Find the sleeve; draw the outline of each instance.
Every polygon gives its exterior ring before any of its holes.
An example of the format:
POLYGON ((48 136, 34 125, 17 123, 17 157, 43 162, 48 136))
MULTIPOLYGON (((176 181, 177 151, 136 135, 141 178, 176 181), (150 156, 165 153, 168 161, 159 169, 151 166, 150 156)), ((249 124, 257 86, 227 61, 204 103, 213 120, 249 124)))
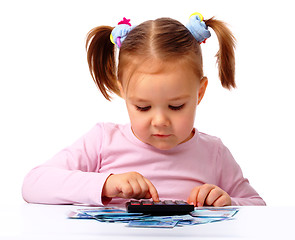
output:
POLYGON ((102 200, 101 195, 102 189, 106 179, 111 174, 103 173, 99 173, 101 161, 101 151, 103 143, 103 139, 104 133, 102 124, 98 124, 72 145, 62 150, 51 159, 43 164, 31 170, 24 179, 22 190, 22 194, 25 201, 32 203, 55 204, 79 204, 102 205, 107 203, 102 200))
POLYGON ((242 171, 240 167, 233 157, 228 148, 224 146, 220 140, 219 152, 218 150, 217 161, 216 176, 218 176, 217 180, 218 184, 216 184, 230 195, 232 201, 232 205, 266 205, 264 201, 249 183, 248 179, 244 177, 242 171))

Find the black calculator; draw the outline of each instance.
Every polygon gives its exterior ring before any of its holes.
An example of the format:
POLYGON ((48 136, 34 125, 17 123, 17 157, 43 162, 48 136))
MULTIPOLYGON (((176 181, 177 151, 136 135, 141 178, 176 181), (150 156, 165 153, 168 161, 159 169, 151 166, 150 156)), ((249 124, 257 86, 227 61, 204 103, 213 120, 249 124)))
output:
POLYGON ((194 205, 191 205, 186 202, 182 200, 167 200, 156 202, 149 200, 133 200, 126 202, 126 208, 129 213, 140 213, 156 215, 180 215, 187 214, 194 210, 194 205))

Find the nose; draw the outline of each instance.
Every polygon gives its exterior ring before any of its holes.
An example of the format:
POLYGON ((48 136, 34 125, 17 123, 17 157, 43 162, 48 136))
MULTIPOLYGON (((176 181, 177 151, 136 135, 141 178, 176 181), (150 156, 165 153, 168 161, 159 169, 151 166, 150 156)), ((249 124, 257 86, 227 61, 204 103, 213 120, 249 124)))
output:
POLYGON ((152 126, 157 127, 165 127, 170 125, 170 120, 166 113, 162 111, 157 111, 153 117, 151 122, 152 126))

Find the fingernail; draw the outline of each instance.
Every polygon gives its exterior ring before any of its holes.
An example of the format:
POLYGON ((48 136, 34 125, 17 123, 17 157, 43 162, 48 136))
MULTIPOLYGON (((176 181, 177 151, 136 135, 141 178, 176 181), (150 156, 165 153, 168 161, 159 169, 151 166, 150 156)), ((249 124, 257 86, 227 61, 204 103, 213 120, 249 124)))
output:
POLYGON ((156 202, 159 202, 159 198, 156 198, 152 201, 156 202))

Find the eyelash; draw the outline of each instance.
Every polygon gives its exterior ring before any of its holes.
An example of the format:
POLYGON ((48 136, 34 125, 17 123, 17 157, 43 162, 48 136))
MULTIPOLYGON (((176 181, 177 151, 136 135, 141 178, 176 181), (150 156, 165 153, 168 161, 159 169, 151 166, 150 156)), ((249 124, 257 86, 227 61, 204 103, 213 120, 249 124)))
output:
MULTIPOLYGON (((174 111, 178 111, 182 109, 183 108, 185 104, 181 104, 183 105, 175 106, 169 105, 169 108, 174 111)), ((139 111, 144 112, 150 110, 151 106, 143 107, 136 106, 136 109, 139 111)))
POLYGON ((151 107, 152 106, 142 107, 136 106, 136 108, 138 111, 142 111, 143 112, 148 111, 151 107))
POLYGON ((176 111, 181 110, 184 106, 186 104, 184 104, 177 106, 173 106, 169 105, 169 108, 172 110, 176 111))

